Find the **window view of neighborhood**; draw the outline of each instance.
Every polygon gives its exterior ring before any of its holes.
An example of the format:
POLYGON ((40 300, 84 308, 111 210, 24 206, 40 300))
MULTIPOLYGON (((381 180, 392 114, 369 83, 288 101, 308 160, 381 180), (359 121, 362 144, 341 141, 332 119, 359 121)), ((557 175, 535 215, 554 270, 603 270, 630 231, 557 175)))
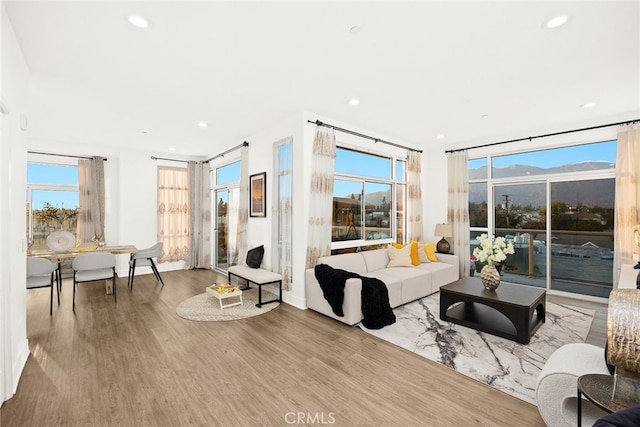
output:
POLYGON ((27 228, 26 233, 30 250, 46 249, 46 237, 53 232, 60 230, 69 231, 76 235, 77 229, 78 201, 78 167, 71 165, 48 164, 29 162, 27 169, 27 193, 26 220, 27 228))
POLYGON ((395 241, 401 242, 403 238, 404 222, 403 212, 405 192, 405 161, 337 147, 336 153, 333 208, 332 242, 347 242, 340 248, 368 246, 395 241), (394 192, 397 198, 394 204, 394 192))
POLYGON ((616 144, 614 140, 602 143, 583 145, 490 158, 474 159, 469 162, 469 209, 471 230, 470 235, 471 251, 478 245, 477 236, 482 232, 504 237, 516 247, 515 254, 510 255, 502 267, 503 278, 508 281, 587 295, 607 297, 612 288, 613 276, 613 245, 615 180, 614 176, 616 144))

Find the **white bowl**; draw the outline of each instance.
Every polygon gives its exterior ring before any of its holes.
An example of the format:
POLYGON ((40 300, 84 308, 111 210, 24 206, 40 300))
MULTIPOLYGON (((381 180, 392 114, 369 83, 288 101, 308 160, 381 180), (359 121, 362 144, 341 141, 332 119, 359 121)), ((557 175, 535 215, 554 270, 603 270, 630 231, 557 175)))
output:
POLYGON ((74 235, 67 231, 57 231, 50 234, 46 239, 47 247, 51 250, 55 252, 67 252, 74 247, 76 239, 74 235))

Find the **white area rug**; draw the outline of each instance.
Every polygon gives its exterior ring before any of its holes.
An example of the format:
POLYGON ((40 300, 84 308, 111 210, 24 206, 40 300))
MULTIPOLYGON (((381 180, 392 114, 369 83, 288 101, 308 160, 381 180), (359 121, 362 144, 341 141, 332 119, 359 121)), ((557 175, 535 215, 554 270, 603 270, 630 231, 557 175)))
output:
POLYGON ((361 329, 375 336, 413 352, 428 359, 436 361, 452 368, 461 373, 535 405, 535 387, 538 376, 545 362, 556 349, 567 343, 584 342, 588 334, 595 311, 571 306, 546 302, 546 322, 542 324, 528 345, 521 344, 472 329, 440 320, 439 315, 439 293, 394 309, 397 322, 380 330, 370 330, 359 324, 361 329))
MULTIPOLYGON (((243 291, 243 306, 238 306, 228 307, 221 310, 219 300, 216 298, 206 293, 200 294, 190 298, 180 303, 176 309, 176 314, 184 319, 196 321, 221 321, 236 320, 246 318, 263 314, 270 311, 279 306, 280 302, 272 302, 267 304, 263 304, 261 308, 257 308, 258 296, 258 289, 254 287, 251 289, 243 291)), ((263 301, 268 301, 278 297, 263 289, 262 296, 263 301)), ((223 301, 223 304, 239 301, 233 296, 232 299, 223 301)))

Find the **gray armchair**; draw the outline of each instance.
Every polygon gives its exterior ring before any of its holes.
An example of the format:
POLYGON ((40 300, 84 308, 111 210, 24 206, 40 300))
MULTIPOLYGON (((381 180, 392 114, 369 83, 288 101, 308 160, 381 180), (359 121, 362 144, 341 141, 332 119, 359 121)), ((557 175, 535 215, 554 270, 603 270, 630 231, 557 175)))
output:
POLYGON ((114 302, 117 302, 116 291, 116 279, 115 270, 116 258, 114 254, 108 253, 89 253, 80 255, 73 259, 72 266, 74 274, 73 293, 73 310, 75 313, 75 296, 78 283, 89 282, 112 279, 112 283, 114 302))
POLYGON ((129 271, 128 284, 130 289, 133 290, 133 284, 135 273, 136 266, 150 266, 157 280, 164 286, 164 283, 160 275, 156 265, 153 259, 158 257, 162 254, 163 242, 159 242, 148 248, 140 250, 137 252, 132 254, 129 263, 129 271))

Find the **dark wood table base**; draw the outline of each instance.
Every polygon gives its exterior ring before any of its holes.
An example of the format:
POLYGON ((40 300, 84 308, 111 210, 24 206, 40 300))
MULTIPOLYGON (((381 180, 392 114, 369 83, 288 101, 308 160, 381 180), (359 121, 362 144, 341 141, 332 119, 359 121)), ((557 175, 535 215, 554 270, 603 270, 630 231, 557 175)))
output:
POLYGON ((480 280, 475 278, 466 277, 440 288, 440 319, 515 341, 524 344, 528 344, 531 338, 545 320, 546 290, 538 288, 502 282, 495 291, 485 290, 480 280))

